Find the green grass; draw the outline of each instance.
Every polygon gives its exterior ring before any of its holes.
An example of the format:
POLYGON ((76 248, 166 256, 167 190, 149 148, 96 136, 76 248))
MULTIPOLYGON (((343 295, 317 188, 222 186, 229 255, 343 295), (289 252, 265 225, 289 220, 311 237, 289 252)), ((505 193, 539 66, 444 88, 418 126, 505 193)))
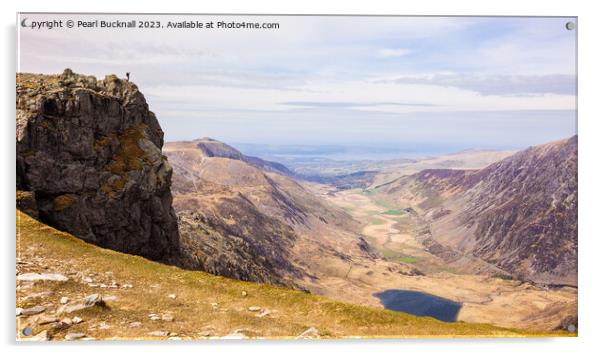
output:
POLYGON ((395 209, 391 209, 382 213, 382 214, 387 215, 392 215, 396 216, 404 214, 399 210, 395 209))
POLYGON ((413 264, 418 262, 420 258, 404 255, 398 252, 388 249, 384 249, 381 251, 384 258, 390 261, 395 261, 403 263, 413 264))
POLYGON ((401 256, 403 257, 399 257, 398 260, 399 262, 413 264, 418 262, 419 260, 418 258, 410 256, 401 256))
POLYGON ((389 260, 394 259, 395 259, 401 256, 400 253, 393 251, 389 249, 383 249, 382 251, 383 257, 389 260))
MULTIPOLYGON (((80 315, 84 320, 82 325, 73 326, 69 331, 84 331, 96 338, 126 339, 149 338, 147 332, 158 330, 167 330, 185 338, 200 338, 198 331, 210 325, 216 336, 223 336, 236 329, 244 329, 249 337, 292 338, 310 327, 316 327, 322 336, 330 338, 363 337, 485 337, 564 336, 566 332, 534 332, 501 328, 485 324, 447 323, 428 318, 336 301, 328 298, 299 291, 261 284, 234 280, 198 271, 185 270, 150 261, 146 259, 97 247, 45 225, 17 211, 17 257, 25 261, 34 255, 41 258, 49 267, 29 271, 67 273, 78 272, 104 274, 111 271, 117 281, 134 285, 131 289, 116 289, 90 288, 77 281, 36 283, 35 292, 52 291, 48 298, 31 300, 26 306, 36 305, 35 301, 57 303, 62 295, 76 300, 92 293, 117 296, 119 300, 108 303, 108 310, 86 311, 80 315), (170 311, 176 317, 174 322, 149 321, 148 314, 170 311), (248 306, 258 306, 272 310, 273 314, 262 318, 247 310, 248 306), (88 326, 104 322, 111 327, 102 331, 90 332, 88 326), (134 321, 142 322, 142 327, 128 328, 127 324, 134 321), (174 301, 166 296, 171 293, 178 295, 174 301), (218 303, 218 310, 214 309, 211 303, 218 303), (249 294, 242 297, 243 290, 249 294)), ((61 339, 67 330, 54 330, 49 326, 36 327, 36 332, 46 328, 52 331, 54 338, 61 339)), ((23 305, 22 299, 25 289, 17 292, 17 303, 23 305)))

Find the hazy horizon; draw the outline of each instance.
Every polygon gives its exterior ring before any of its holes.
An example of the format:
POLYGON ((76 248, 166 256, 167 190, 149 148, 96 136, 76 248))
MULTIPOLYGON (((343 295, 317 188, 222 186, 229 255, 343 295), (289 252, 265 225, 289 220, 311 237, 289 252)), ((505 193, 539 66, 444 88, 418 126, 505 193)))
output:
MULTIPOLYGON (((568 31, 564 25, 575 18, 437 17, 219 16, 225 20, 279 22, 279 30, 157 31, 147 30, 121 31, 94 29, 69 30, 65 28, 43 31, 18 27, 20 52, 18 71, 59 74, 66 66, 79 73, 94 75, 100 78, 112 73, 122 77, 129 71, 159 119, 167 141, 190 140, 206 136, 231 144, 371 146, 386 146, 401 150, 414 146, 435 146, 437 151, 453 152, 464 149, 518 149, 576 135, 576 30, 568 31)), ((29 21, 70 17, 128 19, 127 15, 27 15, 29 21)), ((170 19, 210 21, 216 16, 170 16, 170 19)), ((138 16, 141 20, 152 16, 138 16)))

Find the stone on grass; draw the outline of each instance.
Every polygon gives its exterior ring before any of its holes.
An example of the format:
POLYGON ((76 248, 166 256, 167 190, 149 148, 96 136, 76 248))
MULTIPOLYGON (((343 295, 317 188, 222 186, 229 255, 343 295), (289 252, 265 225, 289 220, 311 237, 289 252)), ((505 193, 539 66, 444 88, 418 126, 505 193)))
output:
POLYGON ((169 333, 168 331, 162 331, 158 330, 160 331, 155 331, 149 332, 147 333, 151 336, 160 337, 166 337, 170 334, 169 333))
POLYGON ((46 292, 33 293, 28 295, 24 297, 23 298, 24 301, 40 298, 43 298, 53 294, 54 293, 50 291, 46 291, 46 292))
POLYGON ((59 319, 53 316, 45 315, 41 315, 37 318, 36 322, 40 325, 43 325, 58 322, 59 320, 59 319))
POLYGON ((41 313, 45 311, 47 309, 43 306, 39 305, 28 308, 22 309, 21 311, 21 315, 24 316, 29 316, 41 313))
POLYGON ((70 319, 68 318, 64 318, 60 320, 60 321, 53 324, 54 328, 58 329, 56 330, 66 329, 70 327, 73 323, 74 322, 70 319))
POLYGON ((271 314, 273 312, 268 309, 262 309, 260 313, 255 316, 261 318, 262 318, 267 316, 271 314))
POLYGON ((69 302, 69 298, 64 296, 60 298, 60 304, 67 304, 69 302))
POLYGON ((81 302, 71 305, 65 305, 61 307, 58 311, 58 313, 69 313, 79 311, 96 306, 104 307, 106 305, 100 294, 93 294, 84 298, 81 302))
POLYGON ((69 280, 67 277, 61 274, 53 273, 26 273, 17 276, 17 280, 22 281, 59 281, 61 282, 69 280))
POLYGON ((86 307, 91 307, 97 305, 103 305, 104 303, 101 295, 99 294, 93 294, 86 296, 84 299, 84 305, 88 306, 86 307))
POLYGON ((261 307, 256 306, 252 306, 247 309, 252 312, 257 312, 261 311, 261 307))
POLYGON ((245 339, 249 338, 243 333, 245 331, 242 329, 238 329, 234 331, 225 336, 221 337, 221 339, 245 339))
POLYGON ((84 335, 86 334, 79 332, 74 332, 72 333, 68 333, 65 335, 65 339, 68 340, 75 340, 80 339, 86 336, 84 335))
POLYGON ((44 330, 32 337, 28 338, 28 340, 33 341, 48 341, 50 337, 48 331, 46 330, 44 330))

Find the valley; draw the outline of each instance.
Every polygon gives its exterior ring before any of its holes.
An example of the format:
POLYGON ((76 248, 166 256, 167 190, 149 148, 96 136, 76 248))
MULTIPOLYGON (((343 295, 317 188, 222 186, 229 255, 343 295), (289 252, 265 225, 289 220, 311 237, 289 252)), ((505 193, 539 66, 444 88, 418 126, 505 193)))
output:
MULTIPOLYGON (((166 143, 165 151, 174 169, 174 205, 180 220, 180 233, 183 240, 209 240, 187 225, 190 213, 205 214, 210 210, 219 216, 209 223, 218 231, 211 241, 223 245, 242 238, 259 248, 230 263, 230 270, 202 268, 214 273, 238 278, 284 285, 347 302, 373 307, 397 309, 410 308, 425 308, 425 314, 442 320, 487 323, 513 328, 560 329, 576 315, 576 288, 568 286, 551 287, 522 279, 495 265, 467 252, 440 242, 431 234, 432 220, 444 198, 421 186, 399 193, 390 193, 390 185, 432 168, 458 166, 466 169, 450 170, 452 175, 466 171, 476 171, 513 154, 509 152, 473 151, 415 160, 403 160, 403 167, 391 164, 365 181, 366 188, 341 187, 339 179, 318 183, 282 165, 247 156, 225 143, 206 138, 188 142, 166 143), (232 231, 234 222, 223 222, 231 217, 252 228, 246 237, 232 231), (274 228, 261 224, 266 217, 279 227, 274 234, 263 240, 274 228), (265 254, 266 263, 256 265, 259 254, 265 254), (268 278, 256 275, 256 271, 272 273, 268 278), (427 311, 442 304, 440 314, 427 311), (392 293, 398 298, 393 303, 390 294, 384 298, 378 295, 392 293), (248 210, 255 210, 253 216, 242 217, 248 210), (374 181, 388 181, 377 186, 374 181)), ((233 247, 217 246, 218 252, 202 252, 200 258, 204 260, 231 258, 233 247)), ((350 165, 349 174, 358 174, 357 165, 350 165)), ((208 227, 197 224, 205 233, 208 227)))
MULTIPOLYGON (((212 139, 205 138, 189 142, 167 143, 164 150, 174 169, 174 205, 180 221, 181 238, 207 243, 209 238, 202 236, 210 223, 217 232, 211 239, 217 252, 203 252, 204 264, 217 264, 227 258, 232 259, 229 270, 207 267, 207 271, 240 279, 285 285, 347 302, 382 308, 402 309, 407 305, 430 308, 441 303, 451 305, 441 307, 443 320, 486 323, 515 328, 558 329, 576 313, 576 289, 572 287, 550 287, 518 278, 507 271, 472 254, 441 243, 430 232, 433 216, 428 208, 438 208, 444 199, 422 185, 401 194, 389 193, 389 185, 431 168, 458 166, 466 168, 449 171, 476 171, 513 154, 509 152, 473 151, 414 160, 401 159, 403 166, 388 162, 373 162, 373 166, 389 166, 362 183, 368 188, 352 188, 336 183, 346 179, 313 181, 305 175, 301 177, 284 165, 246 156, 231 146, 212 139), (224 246, 243 238, 250 249, 245 257, 231 256, 236 247, 224 246), (192 214, 206 215, 204 226, 189 227, 188 220, 192 214), (391 303, 390 296, 383 300, 378 294, 401 292, 404 303, 391 303), (246 236, 233 228, 237 223, 225 221, 232 218, 249 229, 246 236), (279 227, 266 226, 264 219, 279 227), (267 278, 255 273, 272 273, 267 278), (375 187, 375 181, 389 181, 375 187), (266 259, 265 263, 257 264, 258 259, 266 259), (242 216, 252 210, 254 215, 242 216), (216 217, 209 217, 210 209, 216 217)), ((359 168, 364 164, 349 163, 346 171, 351 175, 363 172, 359 168)), ((428 317, 439 315, 426 311, 428 317)))
POLYGON ((461 304, 455 320, 468 322, 493 323, 507 327, 553 329, 565 318, 576 314, 577 302, 577 288, 567 287, 554 289, 532 283, 509 279, 495 273, 496 268, 474 257, 467 255, 458 260, 449 262, 429 252, 418 236, 419 219, 410 212, 399 210, 362 190, 331 191, 315 187, 324 198, 348 211, 353 217, 363 223, 362 233, 368 241, 388 262, 406 264, 415 267, 422 275, 408 276, 377 271, 379 263, 387 264, 383 261, 376 261, 374 265, 376 269, 366 269, 359 265, 354 266, 346 279, 354 285, 356 299, 340 295, 348 285, 341 285, 338 289, 327 292, 328 296, 375 306, 384 306, 374 294, 392 289, 421 292, 461 304))
POLYGON ((345 161, 305 160, 301 165, 276 162, 245 154, 226 143, 210 138, 165 143, 159 122, 136 85, 110 74, 101 80, 66 70, 60 75, 18 74, 17 79, 17 328, 24 339, 143 338, 149 336, 198 338, 247 337, 302 337, 306 330, 315 337, 396 336, 526 335, 533 333, 565 334, 577 325, 577 136, 517 151, 469 150, 447 155, 377 161, 345 161), (86 333, 66 333, 77 324, 72 318, 57 318, 72 306, 86 316, 86 333), (142 298, 130 292, 132 284, 143 291, 142 298), (270 327, 271 318, 278 319, 277 328, 270 327), (89 286, 99 292, 85 295, 89 286), (113 331, 126 325, 129 332, 113 331))

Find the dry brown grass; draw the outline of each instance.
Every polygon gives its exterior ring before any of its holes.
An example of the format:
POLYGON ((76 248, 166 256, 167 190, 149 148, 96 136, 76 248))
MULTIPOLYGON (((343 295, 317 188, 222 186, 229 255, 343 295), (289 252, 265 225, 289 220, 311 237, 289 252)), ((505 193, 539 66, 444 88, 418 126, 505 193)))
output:
MULTIPOLYGON (((318 328, 321 336, 327 338, 364 337, 495 337, 558 336, 566 333, 541 333, 499 328, 489 325, 461 323, 446 323, 431 319, 340 302, 312 294, 271 286, 233 280, 197 271, 189 271, 97 247, 45 225, 17 211, 17 257, 25 261, 32 258, 44 260, 36 264, 47 268, 36 271, 68 273, 78 272, 97 274, 94 281, 108 281, 104 275, 111 271, 111 278, 122 284, 130 283, 134 288, 92 288, 73 279, 66 282, 38 282, 29 292, 53 291, 51 295, 43 299, 24 300, 25 290, 17 291, 17 306, 27 307, 43 303, 58 304, 61 295, 76 300, 93 293, 118 296, 116 301, 108 301, 108 307, 85 311, 77 314, 85 321, 67 330, 52 330, 53 338, 59 340, 69 331, 85 332, 89 336, 99 339, 159 339, 148 335, 149 331, 164 330, 191 339, 223 336, 237 329, 243 330, 247 336, 259 338, 293 338, 310 327, 318 328), (171 313, 176 318, 174 322, 152 321, 147 316, 151 313, 171 313), (272 311, 271 315, 261 318, 247 309, 251 306, 258 306, 272 311), (128 328, 130 322, 142 322, 139 328, 128 328), (102 322, 109 326, 106 330, 96 327, 102 322), (176 294, 176 299, 170 299, 167 294, 176 294), (243 296, 243 290, 249 295, 243 296)), ((35 328, 36 333, 51 326, 46 325, 35 328)), ((35 266, 27 271, 35 271, 35 266)))

